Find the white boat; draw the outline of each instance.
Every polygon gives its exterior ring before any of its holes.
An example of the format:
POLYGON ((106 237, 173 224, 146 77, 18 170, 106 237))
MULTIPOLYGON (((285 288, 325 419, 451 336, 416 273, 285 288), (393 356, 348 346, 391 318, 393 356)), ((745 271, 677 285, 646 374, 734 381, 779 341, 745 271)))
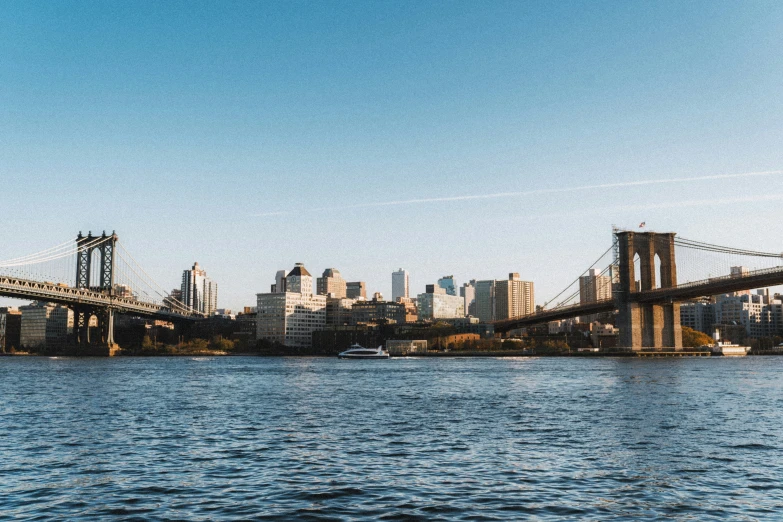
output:
POLYGON ((715 344, 710 347, 713 354, 717 355, 738 357, 739 356, 746 356, 750 350, 750 346, 742 346, 730 342, 720 341, 720 334, 718 329, 716 329, 713 335, 713 339, 715 340, 715 344))
POLYGON ((384 350, 382 346, 378 346, 377 348, 365 348, 358 344, 354 344, 349 349, 338 354, 338 358, 365 359, 387 359, 390 357, 388 352, 384 350))
POLYGON ((750 346, 743 346, 731 343, 718 341, 712 348, 712 353, 716 355, 729 356, 746 356, 750 350, 750 346))

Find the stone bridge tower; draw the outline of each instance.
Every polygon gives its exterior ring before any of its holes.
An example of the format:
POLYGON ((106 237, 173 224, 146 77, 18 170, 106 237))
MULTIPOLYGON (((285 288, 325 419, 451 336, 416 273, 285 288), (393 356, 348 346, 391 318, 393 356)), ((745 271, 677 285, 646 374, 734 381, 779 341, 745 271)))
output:
POLYGON ((615 304, 618 310, 618 325, 620 332, 619 345, 637 350, 644 348, 682 348, 682 338, 679 303, 651 304, 637 302, 634 298, 636 294, 659 287, 667 288, 676 286, 677 282, 674 240, 675 233, 662 233, 622 231, 616 233, 619 249, 619 290, 614 293, 615 304), (634 260, 637 253, 640 259, 639 274, 636 273, 634 260), (656 274, 656 254, 660 262, 660 275, 656 274), (640 283, 637 288, 637 277, 640 283))

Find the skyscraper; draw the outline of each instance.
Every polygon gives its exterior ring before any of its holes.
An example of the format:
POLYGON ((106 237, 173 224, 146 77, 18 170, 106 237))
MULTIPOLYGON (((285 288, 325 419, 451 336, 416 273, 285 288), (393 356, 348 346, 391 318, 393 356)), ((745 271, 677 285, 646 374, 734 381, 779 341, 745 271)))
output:
POLYGON ((588 275, 580 277, 580 304, 584 304, 612 298, 612 283, 611 276, 601 275, 599 269, 590 269, 588 275))
POLYGON ((294 268, 287 274, 285 281, 286 292, 313 295, 313 279, 310 273, 306 269, 302 263, 296 263, 294 268))
POLYGON ((197 311, 210 315, 217 309, 217 284, 206 276, 206 272, 195 262, 192 269, 183 271, 181 290, 181 301, 187 306, 197 311))
POLYGON ((466 315, 476 316, 475 302, 476 294, 476 279, 464 284, 460 287, 460 295, 464 300, 464 306, 466 315))
POLYGON ((317 294, 338 298, 345 298, 347 293, 347 283, 342 277, 339 271, 335 268, 328 268, 324 270, 322 277, 317 279, 317 294))
POLYGON ((496 281, 495 290, 496 312, 496 319, 501 320, 531 314, 535 311, 533 282, 527 281, 522 281, 518 273, 510 273, 508 280, 500 280, 496 281))
POLYGON ((409 272, 401 268, 397 271, 392 273, 392 301, 397 302, 397 299, 401 297, 405 298, 409 298, 409 272))
POLYGON ((453 296, 457 296, 456 285, 453 274, 448 276, 445 276, 438 280, 437 284, 446 291, 446 294, 453 296))
POLYGON ((495 280, 483 280, 475 282, 475 315, 479 318, 481 322, 490 322, 494 321, 496 316, 495 311, 495 280))

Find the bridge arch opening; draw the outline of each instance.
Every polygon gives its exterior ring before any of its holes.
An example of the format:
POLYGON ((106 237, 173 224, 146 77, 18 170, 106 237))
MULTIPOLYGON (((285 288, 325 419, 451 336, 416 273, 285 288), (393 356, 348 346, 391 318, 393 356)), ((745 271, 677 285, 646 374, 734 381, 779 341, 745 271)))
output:
POLYGON ((635 252, 633 260, 633 271, 634 287, 631 291, 637 291, 637 292, 641 290, 641 259, 639 254, 635 252))
POLYGON ((654 288, 661 288, 662 284, 662 272, 661 270, 662 266, 661 259, 657 253, 656 253, 654 257, 654 275, 655 279, 654 283, 654 288))

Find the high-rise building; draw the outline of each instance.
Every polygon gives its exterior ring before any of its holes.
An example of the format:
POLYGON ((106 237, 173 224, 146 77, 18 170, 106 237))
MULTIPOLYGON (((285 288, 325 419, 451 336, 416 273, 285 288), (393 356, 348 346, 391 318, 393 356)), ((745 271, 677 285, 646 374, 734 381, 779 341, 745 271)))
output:
POLYGON ((401 268, 397 271, 392 273, 392 300, 396 302, 398 298, 409 298, 409 272, 401 268))
POLYGON ((460 287, 460 296, 463 297, 466 315, 470 315, 476 317, 476 308, 475 304, 476 290, 476 279, 464 284, 460 287))
MULTIPOLYGON (((612 298, 612 280, 611 276, 601 274, 600 270, 596 269, 590 269, 587 275, 581 276, 579 280, 580 290, 580 304, 586 304, 598 301, 612 298)), ((580 318, 581 322, 588 323, 592 323, 598 321, 606 321, 606 314, 589 314, 580 318)))
POLYGON ((286 283, 285 285, 286 277, 286 270, 277 270, 275 278, 275 283, 271 285, 271 293, 282 293, 286 291, 286 283))
POLYGON ((294 268, 286 275, 285 284, 286 292, 306 294, 313 295, 313 279, 310 273, 306 269, 302 263, 296 263, 294 268))
MULTIPOLYGON (((19 345, 24 348, 42 348, 65 344, 70 340, 73 333, 74 319, 73 311, 63 306, 40 302, 20 307, 21 314, 20 335, 19 345)), ((90 326, 97 324, 97 320, 93 315, 90 326)))
POLYGON ((347 293, 347 284, 337 269, 333 268, 327 268, 323 273, 322 277, 317 279, 317 291, 318 295, 324 295, 337 298, 345 298, 347 293))
POLYGON ((590 269, 588 275, 580 277, 580 304, 585 304, 612 298, 612 281, 610 276, 602 275, 598 269, 590 269))
POLYGON ((527 281, 522 281, 518 273, 510 273, 508 280, 498 280, 495 285, 496 319, 501 320, 531 314, 535 311, 533 282, 527 281))
POLYGON ((357 282, 347 282, 346 289, 346 297, 354 299, 366 299, 366 283, 362 281, 357 282))
POLYGON ((448 295, 457 296, 456 285, 453 275, 448 275, 443 277, 439 279, 437 283, 439 287, 443 288, 448 295))
POLYGON ((284 283, 285 291, 257 294, 256 338, 276 342, 290 348, 310 348, 312 344, 312 332, 326 327, 326 310, 327 296, 313 295, 312 277, 302 263, 297 263, 287 276, 284 283))
POLYGON ((480 321, 485 323, 495 321, 496 317, 495 295, 496 283, 494 280, 482 280, 475 283, 475 315, 480 321))
POLYGON ((188 307, 205 314, 210 315, 217 309, 217 283, 208 278, 205 272, 196 261, 191 270, 184 270, 181 285, 182 303, 188 307))
POLYGON ((444 318, 457 318, 465 316, 464 301, 462 297, 447 294, 445 289, 439 286, 433 285, 426 285, 427 293, 417 295, 418 307, 418 315, 419 319, 428 320, 432 320, 444 318))

